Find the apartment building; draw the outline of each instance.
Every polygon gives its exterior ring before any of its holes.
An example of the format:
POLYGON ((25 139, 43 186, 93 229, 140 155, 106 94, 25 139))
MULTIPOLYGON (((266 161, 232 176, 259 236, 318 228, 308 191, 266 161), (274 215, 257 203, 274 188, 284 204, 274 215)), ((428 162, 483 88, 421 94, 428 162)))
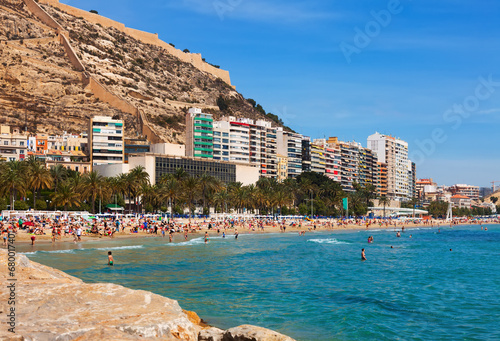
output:
POLYGON ((457 195, 466 196, 473 200, 479 200, 479 186, 475 186, 464 184, 457 184, 448 188, 448 192, 449 190, 454 196, 457 195))
POLYGON ((279 155, 287 156, 288 161, 287 172, 288 170, 287 178, 295 178, 302 173, 302 142, 303 136, 300 134, 287 131, 284 131, 283 128, 277 128, 277 151, 279 155))
POLYGON ((286 179, 288 178, 288 158, 287 156, 278 154, 277 157, 278 162, 277 165, 277 180, 278 182, 282 182, 286 179))
POLYGON ((197 157, 209 159, 213 159, 213 119, 212 115, 203 113, 201 109, 197 108, 190 108, 186 116, 186 156, 191 157, 197 157))
POLYGON ((302 159, 302 172, 310 172, 311 170, 311 142, 309 137, 304 137, 301 142, 301 146, 302 152, 301 151, 302 159))
POLYGON ((24 160, 27 156, 28 135, 24 134, 18 129, 11 129, 11 127, 3 124, 0 128, 0 161, 17 161, 24 160))
POLYGON ((411 198, 412 174, 411 164, 408 159, 408 146, 407 142, 401 140, 390 136, 377 133, 369 136, 367 140, 368 148, 374 152, 377 158, 377 162, 385 163, 387 166, 387 194, 391 199, 404 200, 411 198))
POLYGON ((216 160, 255 165, 259 167, 261 176, 266 177, 277 178, 278 174, 278 150, 277 128, 273 128, 270 122, 259 120, 255 121, 248 118, 236 118, 231 116, 229 117, 224 117, 219 121, 214 122, 213 127, 214 142, 213 143, 213 158, 216 160))
POLYGON ((383 196, 387 197, 387 165, 384 163, 376 162, 374 173, 374 184, 377 190, 377 194, 379 197, 383 196))
POLYGON ((98 165, 118 163, 124 163, 124 127, 123 120, 115 119, 105 116, 96 116, 90 119, 90 135, 89 142, 90 160, 92 165, 98 165))
POLYGON ((313 172, 325 174, 326 172, 325 150, 325 147, 319 144, 317 144, 313 142, 310 147, 311 163, 311 171, 313 172))

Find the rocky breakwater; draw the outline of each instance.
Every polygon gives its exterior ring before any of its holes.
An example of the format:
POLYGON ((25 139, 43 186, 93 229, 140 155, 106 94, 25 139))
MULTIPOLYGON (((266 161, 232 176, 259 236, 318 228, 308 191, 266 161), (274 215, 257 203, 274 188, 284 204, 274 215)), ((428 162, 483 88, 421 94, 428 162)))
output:
POLYGON ((204 325, 196 313, 185 311, 180 307, 177 301, 148 292, 139 290, 132 290, 119 285, 102 283, 96 284, 88 284, 61 271, 31 261, 24 255, 16 256, 15 272, 10 272, 7 252, 0 249, 0 311, 1 321, 0 340, 57 340, 61 341, 76 340, 186 340, 229 341, 234 340, 243 341, 252 340, 289 341, 293 339, 273 331, 258 327, 245 325, 225 331, 204 325), (13 310, 15 318, 9 317, 13 310), (9 325, 10 320, 16 323, 9 325))

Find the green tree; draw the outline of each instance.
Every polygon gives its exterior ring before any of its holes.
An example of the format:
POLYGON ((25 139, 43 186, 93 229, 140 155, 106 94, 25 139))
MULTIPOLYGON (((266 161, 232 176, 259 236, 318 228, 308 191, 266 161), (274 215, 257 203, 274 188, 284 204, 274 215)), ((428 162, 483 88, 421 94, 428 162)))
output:
POLYGON ((106 184, 104 177, 98 174, 97 171, 92 171, 92 172, 85 174, 83 178, 83 184, 84 196, 90 198, 91 204, 91 209, 93 214, 95 214, 95 202, 98 195, 102 195, 102 191, 106 184))
POLYGON ((381 196, 379 199, 379 205, 383 205, 383 217, 386 217, 386 206, 389 205, 390 205, 390 199, 386 196, 381 196))
POLYGON ((57 192, 59 183, 60 183, 66 179, 68 175, 68 173, 67 169, 63 166, 59 164, 49 169, 50 173, 53 179, 53 187, 55 192, 57 192))
POLYGON ((29 186, 33 189, 33 209, 36 210, 36 203, 37 193, 39 189, 51 188, 53 180, 49 170, 46 168, 45 164, 37 160, 32 155, 27 161, 27 170, 28 182, 29 186))
POLYGON ((52 196, 52 200, 55 206, 63 206, 65 211, 67 211, 69 207, 79 207, 81 204, 81 197, 79 193, 75 189, 72 185, 70 181, 66 181, 60 184, 59 191, 54 193, 52 196))
POLYGON ((19 194, 23 195, 26 193, 27 183, 27 178, 25 170, 26 166, 25 162, 19 161, 10 161, 6 163, 0 164, 0 191, 4 192, 3 194, 9 193, 10 197, 10 204, 11 209, 14 209, 14 200, 16 199, 16 195, 19 194))

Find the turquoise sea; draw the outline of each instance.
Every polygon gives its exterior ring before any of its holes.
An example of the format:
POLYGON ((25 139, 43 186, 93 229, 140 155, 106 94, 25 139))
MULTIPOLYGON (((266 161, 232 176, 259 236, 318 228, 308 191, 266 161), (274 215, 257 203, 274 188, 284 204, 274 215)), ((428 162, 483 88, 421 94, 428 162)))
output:
POLYGON ((299 340, 500 340, 500 225, 490 225, 487 232, 475 225, 455 227, 409 229, 398 239, 393 231, 382 230, 339 232, 310 232, 303 236, 293 233, 240 235, 238 239, 214 237, 205 245, 201 237, 181 243, 182 236, 176 236, 172 244, 162 237, 127 240, 109 240, 108 244, 92 242, 70 244, 22 246, 30 259, 62 270, 87 282, 113 282, 130 288, 146 290, 178 300, 182 308, 197 312, 207 323, 224 329, 243 324, 253 324, 273 329, 299 340), (113 251, 115 267, 107 266, 107 251, 113 251), (361 248, 365 248, 367 261, 360 261, 361 248), (374 243, 368 245, 367 237, 374 236, 374 243))

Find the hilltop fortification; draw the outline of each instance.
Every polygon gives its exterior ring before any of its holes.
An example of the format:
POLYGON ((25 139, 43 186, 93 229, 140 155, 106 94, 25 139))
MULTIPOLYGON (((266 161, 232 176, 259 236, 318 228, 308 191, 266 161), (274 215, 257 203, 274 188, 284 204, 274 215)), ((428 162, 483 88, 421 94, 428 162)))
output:
POLYGON ((0 0, 0 15, 2 22, 0 29, 0 116, 0 123, 20 127, 34 133, 60 133, 64 130, 76 133, 87 130, 89 118, 95 115, 117 116, 125 121, 127 136, 145 135, 151 142, 184 143, 184 116, 189 107, 198 107, 214 115, 215 119, 227 115, 257 119, 267 118, 231 86, 228 72, 203 62, 201 55, 185 53, 159 40, 157 35, 131 29, 113 20, 60 3, 56 0, 0 0))
POLYGON ((231 85, 229 71, 223 70, 215 67, 203 61, 201 54, 193 53, 186 53, 159 39, 158 34, 156 33, 150 33, 126 27, 124 24, 102 16, 98 14, 93 13, 60 3, 59 0, 37 0, 41 4, 46 4, 59 9, 73 16, 82 18, 92 23, 101 25, 107 28, 114 28, 132 37, 145 44, 151 44, 163 48, 170 54, 176 57, 182 61, 191 64, 200 70, 211 74, 221 79, 228 84, 231 85))

